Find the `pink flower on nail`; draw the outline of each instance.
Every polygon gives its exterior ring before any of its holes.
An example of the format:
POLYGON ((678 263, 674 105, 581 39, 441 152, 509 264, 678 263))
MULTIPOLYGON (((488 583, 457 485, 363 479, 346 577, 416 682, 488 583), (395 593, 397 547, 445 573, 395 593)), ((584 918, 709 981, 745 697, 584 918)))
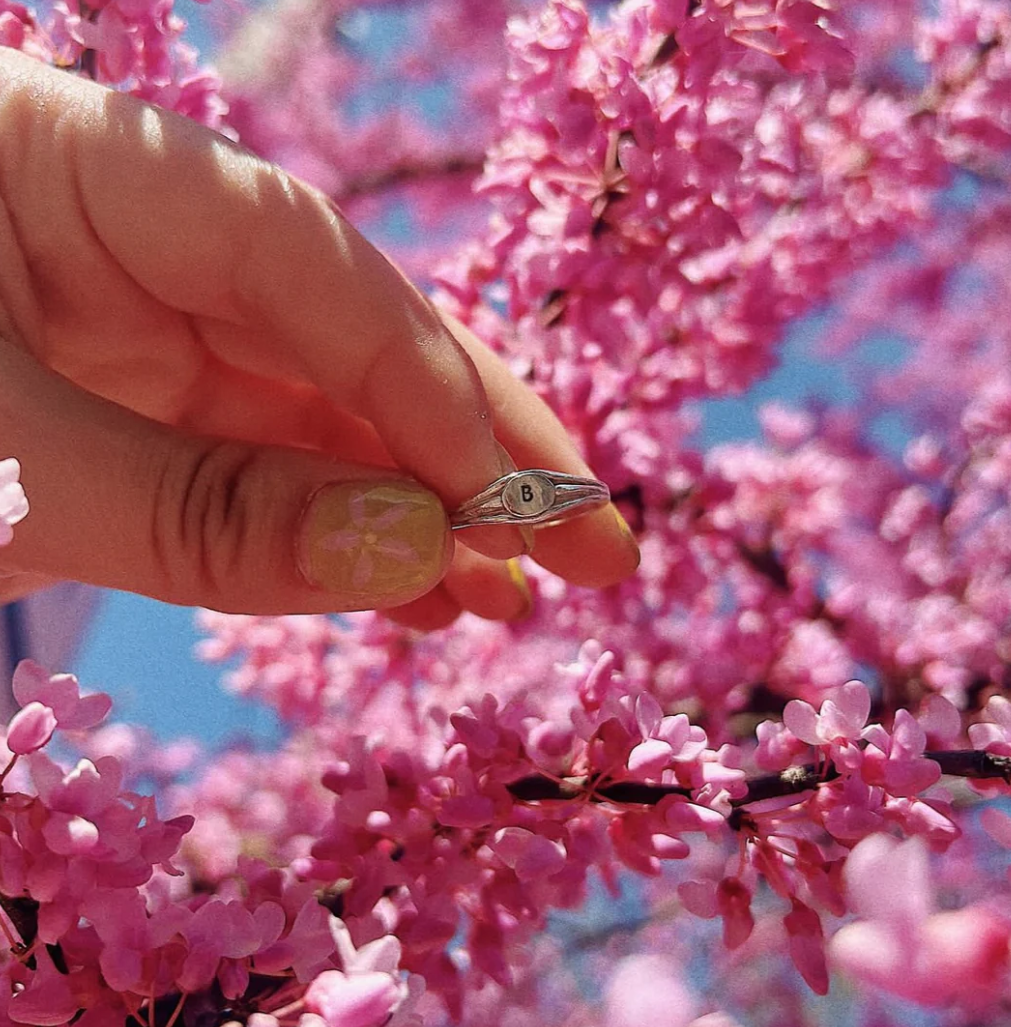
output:
POLYGON ((358 553, 352 575, 352 586, 359 589, 366 587, 371 580, 375 567, 376 554, 407 564, 417 564, 421 558, 414 548, 401 539, 387 537, 386 532, 410 514, 415 507, 425 505, 400 498, 383 512, 370 516, 365 509, 366 493, 358 492, 349 502, 351 521, 350 526, 328 534, 321 539, 319 544, 323 549, 341 552, 358 553))

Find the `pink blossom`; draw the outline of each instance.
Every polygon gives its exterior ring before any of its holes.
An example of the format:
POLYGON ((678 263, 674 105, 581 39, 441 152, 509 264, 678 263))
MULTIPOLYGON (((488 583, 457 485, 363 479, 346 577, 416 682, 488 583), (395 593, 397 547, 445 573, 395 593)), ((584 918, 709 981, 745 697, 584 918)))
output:
POLYGON ((658 1027, 687 1027, 698 1011, 698 1000, 687 988, 670 961, 658 955, 634 955, 623 958, 615 968, 608 983, 606 996, 607 1022, 614 1027, 635 1027, 644 1023, 654 1024, 658 1027))
POLYGON ((51 708, 35 700, 25 705, 10 721, 7 731, 6 744, 12 753, 25 754, 32 752, 46 745, 57 725, 56 716, 51 708))
MULTIPOLYGON (((16 459, 0 459, 0 546, 10 542, 13 536, 12 528, 28 514, 29 507, 24 491, 19 481, 20 465, 16 459)), ((0 37, 5 32, 9 33, 23 24, 10 12, 3 12, 0 16, 0 25, 0 37)), ((3 44, 21 46, 23 35, 12 36, 12 42, 3 44)), ((19 33, 24 31, 19 28, 19 33)))
POLYGON ((509 866, 514 870, 521 881, 544 875, 549 875, 563 868, 566 856, 565 846, 522 828, 511 827, 501 829, 495 833, 490 843, 492 850, 509 866))
POLYGON ((912 796, 924 791, 939 780, 941 773, 938 763, 923 757, 927 735, 907 710, 897 710, 891 734, 879 725, 872 725, 863 732, 868 745, 864 753, 861 773, 868 783, 884 787, 890 794, 898 796, 912 796))
POLYGON ((813 991, 819 994, 827 994, 829 986, 828 973, 825 957, 824 934, 820 917, 814 910, 795 898, 792 901, 791 911, 784 919, 784 924, 790 939, 789 943, 791 959, 813 991))
POLYGON ((817 714, 809 703, 798 700, 791 700, 784 709, 783 722, 795 737, 811 745, 844 745, 858 740, 871 709, 871 700, 867 687, 860 682, 851 681, 841 687, 834 698, 826 698, 817 714))
POLYGON ((816 420, 810 412, 794 408, 789 408, 779 403, 766 403, 759 410, 759 420, 763 431, 774 443, 790 449, 804 442, 813 435, 817 426, 816 420))
POLYGON ((751 910, 752 892, 739 878, 726 878, 719 883, 716 892, 716 907, 723 920, 723 939, 726 946, 731 949, 739 947, 750 937, 755 923, 751 910))
POLYGON ((315 979, 306 992, 305 998, 307 1009, 320 1015, 329 1027, 379 1027, 387 1021, 398 996, 397 987, 388 975, 380 973, 365 973, 349 976, 336 969, 325 972, 315 979))
POLYGON ((103 693, 96 693, 85 696, 80 696, 77 679, 73 675, 65 674, 50 675, 44 668, 30 660, 22 660, 14 672, 13 687, 15 698, 24 708, 31 704, 37 704, 50 710, 57 726, 64 730, 90 728, 100 722, 107 714, 111 706, 111 699, 103 693))
POLYGON ((995 695, 990 697, 984 709, 985 720, 969 726, 968 732, 971 743, 975 749, 988 751, 998 755, 1011 756, 1011 702, 1001 695, 995 695))
POLYGON ((74 992, 73 981, 55 968, 49 953, 38 956, 38 969, 28 986, 13 996, 7 1011, 13 1022, 41 1027, 60 1027, 74 1016, 82 1006, 74 992))
POLYGON ((954 705, 942 695, 932 695, 925 700, 917 716, 917 722, 925 734, 927 747, 935 749, 955 748, 963 731, 961 715, 954 705))
POLYGON ((757 724, 756 733, 758 744, 755 753, 755 760, 758 766, 766 770, 782 770, 807 751, 805 743, 783 723, 767 720, 757 724))
POLYGON ((1011 923, 980 905, 942 912, 933 912, 926 849, 916 838, 901 843, 884 835, 874 835, 861 842, 852 852, 845 871, 848 899, 860 919, 841 928, 831 941, 830 952, 835 964, 863 982, 925 1006, 943 1006, 959 1000, 971 1005, 985 1003, 987 994, 999 988, 1006 970, 1008 940, 1011 935, 1011 923))
POLYGON ((635 713, 638 726, 644 740, 634 747, 628 757, 628 766, 633 775, 648 778, 658 778, 663 770, 675 763, 689 763, 700 757, 706 747, 706 734, 701 728, 690 725, 687 715, 663 716, 659 705, 653 697, 645 693, 636 698, 635 713))
POLYGON ((277 903, 265 902, 251 912, 241 901, 222 902, 212 899, 198 909, 180 930, 188 943, 188 953, 179 974, 178 982, 185 990, 198 991, 209 986, 217 978, 226 997, 236 999, 245 992, 248 982, 246 958, 273 945, 278 939, 285 927, 284 910, 277 903))

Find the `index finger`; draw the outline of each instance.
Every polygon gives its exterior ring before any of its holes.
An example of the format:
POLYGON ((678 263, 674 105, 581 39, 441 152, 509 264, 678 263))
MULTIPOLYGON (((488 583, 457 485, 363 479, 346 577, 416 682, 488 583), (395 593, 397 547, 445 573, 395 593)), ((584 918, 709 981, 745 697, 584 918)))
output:
MULTIPOLYGON (((445 314, 445 319, 478 368, 496 419, 498 436, 521 468, 542 467, 580 476, 594 477, 594 473, 579 454, 564 427, 547 405, 528 387, 516 379, 502 360, 481 343, 465 326, 445 314)), ((628 578, 639 565, 640 553, 633 535, 615 506, 611 504, 560 525, 536 529, 532 557, 538 563, 574 584, 597 588, 610 586, 628 578)))
MULTIPOLYGON (((9 52, 0 64, 8 79, 5 119, 13 121, 25 175, 15 176, 16 207, 51 211, 51 219, 26 234, 25 245, 45 253, 45 270, 52 283, 79 280, 82 267, 92 271, 111 261, 162 304, 197 318, 231 322, 273 339, 274 345, 214 355, 276 378, 310 380, 333 402, 370 420, 397 465, 435 490, 450 509, 504 473, 487 399, 475 366, 438 319, 423 296, 348 224, 324 196, 218 135, 183 118, 9 52), (83 220, 88 231, 73 233, 66 228, 83 220)), ((488 555, 510 557, 526 549, 517 529, 505 528, 486 535, 488 555)))

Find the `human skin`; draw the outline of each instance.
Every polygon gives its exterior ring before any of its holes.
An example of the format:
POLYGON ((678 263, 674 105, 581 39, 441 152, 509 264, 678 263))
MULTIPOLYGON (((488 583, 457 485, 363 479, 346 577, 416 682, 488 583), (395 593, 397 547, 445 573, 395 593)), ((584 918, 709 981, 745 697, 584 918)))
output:
POLYGON ((529 600, 508 559, 527 551, 546 568, 577 584, 603 588, 631 574, 639 559, 634 541, 611 506, 532 536, 507 526, 452 533, 439 511, 409 540, 423 558, 412 579, 374 592, 308 556, 315 499, 336 484, 343 501, 384 481, 450 510, 515 464, 591 474, 549 409, 465 328, 439 316, 424 297, 318 192, 204 127, 7 50, 0 50, 0 431, 4 452, 20 459, 32 510, 0 557, 0 598, 9 599, 61 577, 142 593, 165 601, 249 613, 321 612, 385 606, 400 620, 426 628, 446 623, 464 608, 498 619, 522 615, 529 600))

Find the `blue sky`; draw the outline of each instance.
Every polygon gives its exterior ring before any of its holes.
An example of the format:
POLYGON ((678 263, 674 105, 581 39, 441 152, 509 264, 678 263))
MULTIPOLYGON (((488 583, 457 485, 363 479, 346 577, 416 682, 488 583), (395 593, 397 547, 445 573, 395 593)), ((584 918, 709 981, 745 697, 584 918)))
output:
POLYGON ((242 738, 265 744, 278 737, 277 721, 264 706, 233 697, 220 686, 222 667, 194 660, 193 649, 200 636, 194 625, 195 611, 126 593, 104 592, 93 622, 70 669, 88 689, 108 692, 114 699, 113 718, 147 726, 160 739, 191 735, 212 748, 242 738))

